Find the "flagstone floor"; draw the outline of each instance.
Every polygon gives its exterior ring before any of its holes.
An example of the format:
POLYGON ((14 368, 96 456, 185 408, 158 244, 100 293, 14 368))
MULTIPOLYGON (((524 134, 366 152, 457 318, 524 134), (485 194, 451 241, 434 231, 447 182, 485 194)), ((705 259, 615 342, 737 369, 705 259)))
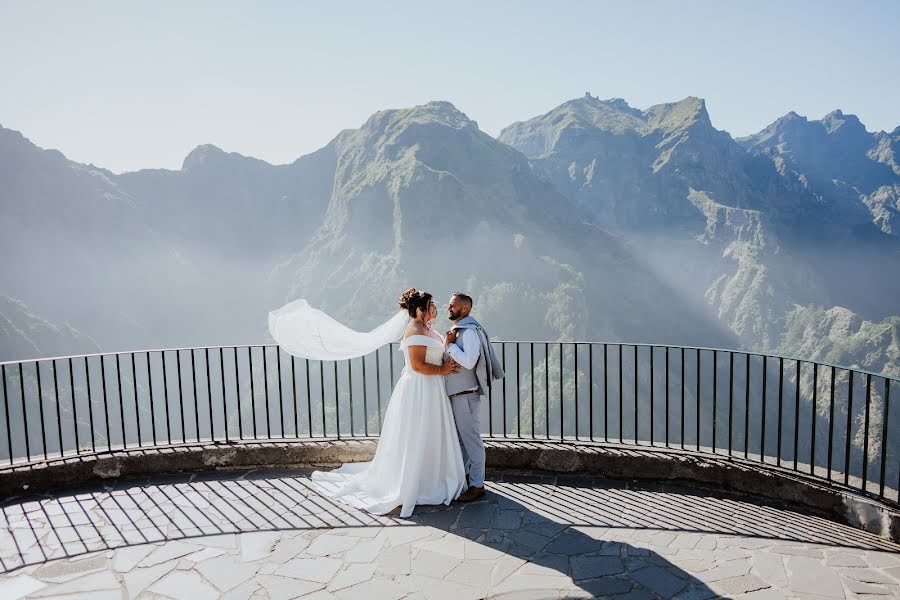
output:
POLYGON ((410 598, 574 598, 587 597, 700 599, 718 597, 755 599, 900 598, 900 548, 877 537, 812 516, 693 489, 659 485, 627 486, 623 483, 576 477, 491 473, 487 498, 474 504, 418 508, 411 519, 369 516, 317 495, 305 470, 256 470, 123 481, 114 486, 72 490, 51 496, 25 496, 4 501, 0 515, 0 598, 190 598, 328 598, 368 600, 410 598))

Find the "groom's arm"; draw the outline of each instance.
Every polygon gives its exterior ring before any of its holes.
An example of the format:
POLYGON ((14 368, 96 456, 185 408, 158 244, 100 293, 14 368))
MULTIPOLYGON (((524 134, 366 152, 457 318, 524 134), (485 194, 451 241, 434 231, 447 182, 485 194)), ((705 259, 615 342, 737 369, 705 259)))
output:
POLYGON ((455 343, 448 344, 447 350, 451 357, 464 368, 473 370, 480 356, 481 344, 477 332, 473 329, 465 329, 462 333, 463 344, 464 350, 455 343))

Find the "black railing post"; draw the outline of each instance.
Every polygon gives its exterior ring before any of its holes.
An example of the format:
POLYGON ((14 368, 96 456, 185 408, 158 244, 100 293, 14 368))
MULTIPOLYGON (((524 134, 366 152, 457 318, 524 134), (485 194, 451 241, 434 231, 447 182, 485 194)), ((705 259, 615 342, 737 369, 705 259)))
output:
POLYGON ((885 378, 885 398, 883 408, 883 416, 881 450, 880 475, 879 496, 884 497, 888 439, 888 430, 890 399, 890 379, 885 378))
POLYGON ((768 357, 763 355, 762 388, 761 424, 760 460, 764 463, 766 462, 766 451, 765 444, 767 405, 767 391, 768 369, 768 357))
MULTIPOLYGON (((93 412, 91 394, 90 376, 88 358, 84 357, 85 372, 86 378, 86 386, 90 433, 92 452, 96 452, 96 438, 94 429, 93 412)), ((26 423, 26 445, 27 443, 27 421, 26 423)))
POLYGON ((236 399, 236 405, 239 434, 239 441, 244 439, 242 427, 242 418, 241 397, 240 393, 238 361, 237 355, 238 353, 237 346, 233 347, 234 355, 235 379, 236 399))
POLYGON ((578 343, 574 344, 573 345, 574 375, 574 385, 575 427, 575 440, 578 441, 579 421, 579 406, 578 399, 579 401, 578 386, 578 343))
POLYGON ((801 371, 801 364, 798 359, 795 363, 796 378, 795 393, 794 438, 793 461, 793 467, 797 471, 798 463, 799 439, 799 422, 801 371))
POLYGON ((545 342, 545 400, 546 406, 545 410, 546 432, 546 439, 550 440, 550 431, 549 414, 550 410, 549 397, 549 344, 545 342))
POLYGON ((192 394, 195 411, 195 424, 196 440, 198 443, 200 439, 199 418, 199 408, 197 394, 197 389, 195 357, 195 348, 190 348, 190 368, 191 376, 192 394))
POLYGON ((22 405, 23 425, 26 450, 26 461, 30 462, 31 458, 30 445, 30 437, 27 416, 27 407, 25 399, 24 386, 24 380, 22 362, 18 363, 18 369, 20 384, 20 398, 22 405))
POLYGON ((604 441, 609 442, 609 432, 608 425, 609 419, 608 386, 608 374, 607 343, 603 343, 603 404, 604 426, 604 441))
POLYGON ((588 346, 588 379, 589 401, 589 440, 593 442, 594 440, 593 402, 593 366, 594 368, 593 360, 593 344, 589 343, 588 346))
POLYGON ((744 458, 747 459, 749 455, 749 421, 750 413, 749 408, 750 392, 750 355, 748 352, 745 356, 745 395, 744 400, 745 404, 744 419, 744 458))
POLYGON ((100 355, 101 376, 105 418, 106 422, 106 438, 108 450, 111 450, 111 439, 109 415, 109 409, 106 388, 105 363, 105 355, 100 355))
MULTIPOLYGON (((492 382, 488 382, 488 422, 489 426, 488 437, 492 438, 494 437, 493 422, 493 392, 494 386, 492 382)), ((491 342, 492 348, 496 342, 491 342)))
POLYGON ((7 388, 6 373, 6 367, 5 364, 0 366, 0 376, 2 376, 2 384, 7 435, 7 441, 10 465, 14 463, 14 457, 12 445, 12 432, 9 409, 9 400, 7 388))
POLYGON ((530 393, 531 405, 531 419, 532 439, 535 439, 535 380, 534 357, 534 341, 529 344, 530 348, 530 365, 531 375, 530 379, 531 387, 530 393))
POLYGON ((869 425, 871 397, 871 375, 866 374, 866 400, 864 412, 864 429, 862 477, 862 491, 867 492, 868 457, 869 425))
POLYGON ((813 387, 811 421, 810 436, 811 441, 810 446, 810 474, 815 475, 816 453, 816 432, 817 410, 817 400, 818 396, 817 392, 818 384, 818 363, 813 363, 813 387))
POLYGON ((252 347, 248 345, 248 374, 250 386, 250 394, 252 419, 253 439, 258 439, 258 432, 256 420, 255 395, 253 371, 252 370, 252 347))
MULTIPOLYGON (((219 346, 220 364, 220 371, 222 388, 223 426, 224 434, 226 443, 229 443, 229 437, 227 413, 227 403, 225 382, 224 361, 224 349, 219 346)), ((149 354, 148 359, 149 361, 149 354)))
POLYGON ((718 380, 717 376, 718 370, 718 351, 713 350, 713 388, 712 411, 712 453, 716 454, 717 442, 717 396, 718 380))
POLYGON ((850 370, 849 373, 847 411, 847 415, 845 433, 845 450, 844 473, 844 485, 849 485, 850 465, 851 443, 852 414, 853 398, 854 371, 850 370))
POLYGON ((267 357, 267 349, 265 346, 261 346, 262 360, 262 369, 264 388, 264 397, 267 431, 267 438, 271 439, 272 436, 271 431, 272 427, 270 409, 270 400, 268 392, 268 380, 267 357))
POLYGON ((35 367, 37 387, 37 398, 39 409, 40 418, 42 447, 45 460, 48 458, 47 445, 47 440, 45 422, 41 381, 40 366, 40 361, 34 363, 35 367))
MULTIPOLYGON (((502 405, 503 427, 502 432, 503 438, 507 438, 508 434, 507 429, 508 425, 507 410, 507 394, 506 385, 507 377, 504 377, 501 382, 502 400, 502 405)), ((506 370, 506 362, 505 351, 506 343, 501 341, 501 365, 505 374, 506 370)))
POLYGON ((281 435, 282 439, 286 439, 286 426, 284 416, 283 388, 282 381, 282 359, 280 347, 275 347, 277 370, 276 368, 277 380, 277 390, 279 414, 281 427, 281 435))
POLYGON ((120 422, 122 434, 122 446, 127 449, 127 436, 125 427, 124 404, 121 380, 120 357, 120 353, 115 353, 115 359, 117 382, 117 397, 120 408, 120 422))
POLYGON ((215 441, 213 417, 213 405, 211 387, 211 380, 209 364, 210 360, 210 355, 209 348, 205 348, 204 356, 206 371, 206 376, 207 380, 206 384, 208 407, 209 424, 210 430, 210 437, 211 441, 215 441))
MULTIPOLYGON (((179 411, 181 422, 182 442, 186 444, 186 430, 184 412, 184 406, 182 386, 182 376, 180 356, 180 350, 176 350, 176 368, 177 366, 176 380, 178 393, 179 407, 179 411)), ((251 385, 252 383, 252 377, 251 379, 251 385)))
POLYGON ((680 399, 681 403, 680 420, 680 445, 681 449, 685 449, 685 357, 684 348, 680 348, 680 372, 681 388, 680 399))
POLYGON ((700 404, 701 400, 701 390, 700 386, 701 378, 701 352, 698 348, 696 351, 696 376, 695 399, 696 409, 695 413, 696 421, 696 449, 699 453, 701 445, 701 408, 700 404))
POLYGON ((639 395, 638 372, 638 348, 636 344, 634 347, 634 392, 634 438, 636 446, 639 442, 639 431, 638 427, 639 423, 639 395))
MULTIPOLYGON (((75 395, 74 377, 73 368, 73 362, 71 356, 68 359, 68 365, 70 380, 70 388, 72 400, 73 420, 73 425, 76 455, 80 454, 80 447, 78 427, 77 408, 77 403, 75 395)), ((4 387, 4 397, 6 400, 5 375, 3 383, 4 387)), ((10 453, 10 457, 12 458, 12 453, 10 453)), ((154 440, 154 446, 156 443, 154 438, 154 440)))
POLYGON ((367 395, 367 391, 366 362, 366 356, 361 357, 362 369, 363 390, 364 420, 364 435, 369 437, 368 422, 367 395))
MULTIPOLYGON (((310 385, 310 369, 309 358, 305 359, 305 375, 306 387, 307 403, 308 435, 311 439, 313 436, 312 423, 311 400, 312 393, 310 385)), ((295 399, 295 410, 297 407, 295 399)))
POLYGON ((777 434, 777 462, 778 466, 781 466, 782 458, 782 443, 783 431, 782 427, 783 405, 783 390, 784 386, 783 367, 783 359, 779 357, 779 377, 778 400, 777 434))
POLYGON ((655 389, 654 382, 655 377, 654 370, 654 362, 655 346, 649 346, 650 360, 649 388, 650 402, 650 445, 655 446, 655 437, 654 433, 655 425, 655 410, 654 393, 655 389))
POLYGON ((517 341, 515 345, 516 349, 516 403, 517 409, 516 413, 517 419, 517 435, 520 440, 522 438, 521 429, 521 397, 520 392, 521 388, 520 381, 521 370, 520 359, 520 343, 517 341))
POLYGON ((339 388, 338 367, 338 362, 336 359, 333 363, 334 386, 336 417, 336 434, 338 439, 341 439, 340 418, 340 404, 339 400, 340 396, 339 388))
POLYGON ((665 417, 664 421, 665 427, 665 447, 669 448, 669 414, 670 410, 669 397, 669 347, 665 346, 665 360, 664 383, 665 392, 664 396, 665 410, 665 417))
POLYGON ((140 416, 140 410, 138 402, 138 396, 136 372, 136 362, 135 353, 131 351, 132 373, 133 392, 135 408, 136 424, 138 447, 142 447, 140 416))
POLYGON ((623 443, 624 416, 623 395, 624 382, 623 381, 623 347, 621 343, 618 346, 618 374, 619 406, 619 428, 619 444, 623 443))
POLYGON ((834 432, 835 394, 836 372, 835 367, 831 367, 830 398, 830 406, 829 431, 827 455, 827 478, 830 482, 832 478, 833 450, 834 432))
POLYGON ((729 384, 728 407, 728 455, 732 456, 733 440, 733 409, 734 375, 734 353, 730 351, 729 354, 729 384))
MULTIPOLYGON (((300 407, 297 403, 297 356, 291 356, 291 390, 293 390, 294 414, 294 437, 300 439, 300 407)), ((309 386, 309 361, 306 362, 306 401, 309 402, 310 393, 309 386)), ((312 422, 310 422, 310 437, 312 434, 312 422)), ((312 415, 307 415, 311 419, 312 415)))
POLYGON ((325 405, 326 401, 325 397, 324 376, 324 362, 319 360, 320 374, 320 384, 322 415, 323 437, 327 437, 327 431, 325 409, 325 405))
POLYGON ((348 385, 350 429, 350 435, 352 438, 355 434, 354 429, 353 390, 352 363, 352 358, 347 360, 348 372, 348 385))
POLYGON ((390 376, 391 388, 395 385, 394 372, 393 344, 389 344, 388 347, 390 376))
POLYGON ((60 457, 64 456, 61 417, 58 382, 56 360, 52 360, 51 363, 53 377, 54 395, 56 410, 58 431, 59 447, 60 457))
POLYGON ((564 405, 563 400, 564 395, 563 384, 563 343, 559 342, 559 382, 560 404, 560 440, 564 440, 564 413, 563 409, 564 405))

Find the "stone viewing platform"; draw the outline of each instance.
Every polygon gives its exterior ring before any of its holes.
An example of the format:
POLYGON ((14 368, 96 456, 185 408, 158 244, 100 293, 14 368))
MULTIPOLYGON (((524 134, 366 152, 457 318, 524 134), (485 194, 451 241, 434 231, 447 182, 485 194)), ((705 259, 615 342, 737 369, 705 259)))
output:
POLYGON ((410 518, 374 517, 321 496, 310 485, 311 470, 371 459, 400 364, 392 350, 339 362, 298 360, 269 345, 167 349, 0 363, 0 600, 27 598, 337 598, 630 598, 849 599, 900 598, 900 411, 890 405, 900 379, 839 366, 729 350, 617 343, 495 342, 506 359, 506 376, 482 402, 482 432, 487 450, 488 495, 474 504, 418 507, 410 518))
POLYGON ((387 598, 579 598, 596 596, 630 598, 900 598, 900 546, 872 534, 783 507, 686 486, 598 479, 590 476, 490 471, 486 498, 473 504, 417 508, 411 519, 369 516, 321 496, 310 487, 309 469, 255 469, 122 479, 49 494, 15 496, 2 503, 0 598, 6 599, 55 597, 124 598, 357 598, 365 600, 387 598))

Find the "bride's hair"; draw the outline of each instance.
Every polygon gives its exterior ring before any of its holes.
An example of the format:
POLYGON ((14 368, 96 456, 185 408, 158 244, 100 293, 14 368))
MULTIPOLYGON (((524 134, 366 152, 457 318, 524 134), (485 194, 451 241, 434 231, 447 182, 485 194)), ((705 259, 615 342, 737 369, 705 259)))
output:
POLYGON ((432 294, 424 291, 419 291, 414 288, 408 288, 401 296, 398 303, 400 308, 406 310, 412 318, 416 318, 417 314, 417 309, 421 309, 425 313, 432 299, 432 294))

